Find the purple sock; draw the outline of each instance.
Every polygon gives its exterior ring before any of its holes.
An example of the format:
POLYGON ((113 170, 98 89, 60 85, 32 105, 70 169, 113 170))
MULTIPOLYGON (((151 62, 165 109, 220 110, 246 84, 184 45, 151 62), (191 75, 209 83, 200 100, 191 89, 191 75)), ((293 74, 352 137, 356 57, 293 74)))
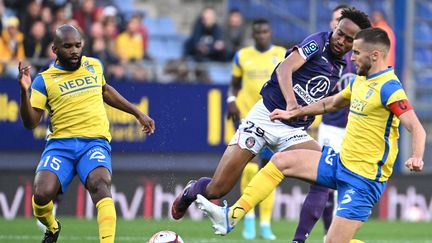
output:
POLYGON ((327 202, 322 216, 324 225, 324 232, 326 235, 328 231, 333 218, 334 200, 334 191, 331 191, 329 194, 328 200, 327 202))
POLYGON ((328 199, 329 193, 329 189, 325 187, 315 185, 311 185, 310 190, 305 200, 301 210, 299 222, 296 231, 293 241, 302 242, 306 240, 310 233, 312 229, 321 216, 326 205, 328 199))
POLYGON ((206 192, 206 188, 209 183, 210 183, 211 179, 211 178, 206 177, 202 177, 193 184, 188 190, 186 196, 188 201, 192 201, 192 202, 196 200, 198 194, 200 194, 205 197, 207 198, 206 192))

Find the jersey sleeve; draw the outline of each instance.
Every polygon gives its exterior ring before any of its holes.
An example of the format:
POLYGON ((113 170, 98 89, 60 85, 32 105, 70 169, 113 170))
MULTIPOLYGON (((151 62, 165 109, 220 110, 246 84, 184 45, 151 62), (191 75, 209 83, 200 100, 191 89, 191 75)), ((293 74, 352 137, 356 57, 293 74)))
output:
POLYGON ((93 64, 97 69, 98 71, 100 68, 101 78, 101 83, 103 87, 106 83, 106 80, 104 76, 104 66, 100 59, 92 57, 91 59, 89 58, 91 60, 93 60, 93 64))
POLYGON ((243 74, 242 71, 240 63, 240 60, 239 55, 240 57, 240 52, 236 52, 236 54, 234 56, 232 63, 232 76, 237 77, 242 77, 243 74))
POLYGON ((349 86, 346 87, 340 92, 342 96, 346 99, 350 100, 352 91, 351 90, 349 86))
POLYGON ((342 77, 340 81, 344 82, 344 88, 340 92, 342 96, 346 99, 350 99, 351 97, 353 86, 355 81, 357 77, 358 76, 351 74, 353 75, 347 75, 342 81, 342 77))
POLYGON ((294 47, 293 50, 298 50, 298 51, 303 58, 307 61, 319 54, 322 53, 323 45, 324 47, 325 43, 322 36, 322 33, 317 33, 319 34, 310 35, 299 44, 294 47))
POLYGON ((383 106, 388 106, 388 105, 401 100, 407 99, 406 93, 404 91, 400 82, 396 80, 390 80, 382 86, 381 91, 381 102, 383 106))
POLYGON ((31 93, 30 102, 32 106, 32 107, 44 110, 45 109, 47 104, 48 98, 45 82, 42 76, 39 74, 34 80, 31 87, 31 93))

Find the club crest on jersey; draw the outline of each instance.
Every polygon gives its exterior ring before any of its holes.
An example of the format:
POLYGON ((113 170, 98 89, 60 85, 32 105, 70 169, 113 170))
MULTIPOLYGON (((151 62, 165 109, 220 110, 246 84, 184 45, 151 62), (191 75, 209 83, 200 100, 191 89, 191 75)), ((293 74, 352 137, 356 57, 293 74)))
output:
POLYGON ((319 50, 319 47, 315 40, 312 40, 306 44, 302 46, 302 50, 304 54, 308 57, 315 53, 319 50))
POLYGON ((95 69, 94 69, 93 65, 88 65, 87 67, 86 65, 86 70, 92 73, 93 75, 95 73, 95 69))
POLYGON ((370 97, 373 93, 374 90, 373 89, 369 89, 365 97, 366 100, 370 98, 370 97))
POLYGON ((248 137, 245 142, 246 147, 248 148, 252 148, 255 144, 256 141, 255 140, 253 137, 248 137))

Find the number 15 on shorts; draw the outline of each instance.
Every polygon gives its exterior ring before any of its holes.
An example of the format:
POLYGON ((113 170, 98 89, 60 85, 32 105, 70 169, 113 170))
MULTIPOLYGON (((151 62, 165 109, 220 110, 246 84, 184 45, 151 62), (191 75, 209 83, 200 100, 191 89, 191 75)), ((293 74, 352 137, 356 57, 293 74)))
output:
POLYGON ((44 160, 40 162, 38 170, 40 168, 48 168, 48 166, 52 168, 53 170, 58 171, 60 169, 60 165, 62 162, 61 160, 55 157, 47 156, 44 160))

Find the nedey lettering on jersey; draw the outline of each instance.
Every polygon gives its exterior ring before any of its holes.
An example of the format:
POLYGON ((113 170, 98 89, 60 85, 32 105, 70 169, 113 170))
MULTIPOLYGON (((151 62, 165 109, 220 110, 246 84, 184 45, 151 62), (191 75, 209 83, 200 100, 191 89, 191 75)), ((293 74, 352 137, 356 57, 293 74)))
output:
MULTIPOLYGON (((341 76, 343 70, 346 65, 346 61, 341 57, 334 56, 330 50, 329 43, 332 32, 320 32, 307 37, 302 43, 288 50, 285 57, 290 55, 296 49, 307 62, 295 72, 292 75, 293 90, 298 104, 303 106, 311 104, 329 95, 341 76)), ((268 110, 272 111, 277 108, 282 109, 286 109, 286 101, 280 89, 279 83, 275 69, 272 74, 271 79, 262 87, 261 94, 263 97, 263 101, 268 110)), ((315 117, 309 117, 305 120, 299 120, 291 122, 283 121, 285 123, 294 127, 303 127, 307 128, 313 121, 315 117)))

